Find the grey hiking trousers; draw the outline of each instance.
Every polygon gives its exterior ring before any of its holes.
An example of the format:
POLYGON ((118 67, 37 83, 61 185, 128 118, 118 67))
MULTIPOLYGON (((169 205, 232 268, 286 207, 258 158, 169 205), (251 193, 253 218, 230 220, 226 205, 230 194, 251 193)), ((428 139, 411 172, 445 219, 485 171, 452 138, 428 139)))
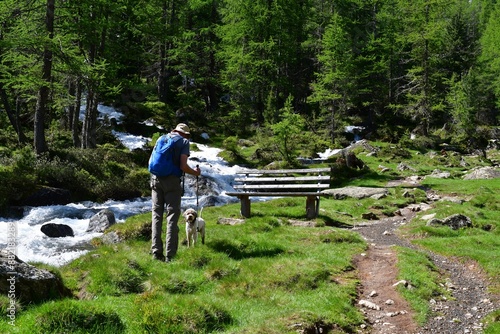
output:
POLYGON ((175 176, 158 177, 151 174, 152 206, 152 238, 151 253, 159 256, 163 256, 162 229, 163 215, 166 209, 167 228, 166 235, 166 259, 172 259, 176 254, 178 249, 179 237, 179 230, 178 223, 181 213, 181 205, 182 189, 179 177, 175 176))

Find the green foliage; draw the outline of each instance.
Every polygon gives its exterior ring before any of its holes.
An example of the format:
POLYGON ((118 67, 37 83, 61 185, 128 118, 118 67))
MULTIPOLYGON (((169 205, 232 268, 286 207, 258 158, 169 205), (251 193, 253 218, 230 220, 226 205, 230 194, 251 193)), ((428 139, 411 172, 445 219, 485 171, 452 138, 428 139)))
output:
POLYGON ((257 161, 259 166, 264 166, 273 162, 279 161, 281 157, 278 152, 278 148, 276 145, 276 141, 272 139, 273 134, 272 130, 268 127, 264 127, 259 129, 256 134, 255 141, 258 144, 258 148, 256 149, 251 157, 251 160, 257 161))
POLYGON ((9 205, 14 201, 21 200, 24 196, 28 196, 33 189, 36 188, 36 184, 37 178, 34 172, 36 164, 36 159, 34 153, 30 148, 27 147, 18 151, 14 151, 11 159, 3 158, 3 162, 0 166, 0 209, 2 209, 9 205))
POLYGON ((228 152, 229 153, 228 160, 236 162, 244 160, 243 159, 241 151, 240 153, 240 148, 238 144, 238 138, 234 136, 230 136, 223 140, 223 146, 226 151, 226 156, 228 152))
POLYGON ((353 178, 361 177, 366 174, 371 172, 368 170, 361 170, 348 167, 345 162, 344 158, 339 158, 331 165, 332 173, 331 171, 332 177, 332 182, 331 187, 339 187, 345 184, 350 182, 353 178))
POLYGON ((440 140, 430 135, 428 136, 418 136, 412 139, 408 130, 401 136, 399 140, 398 145, 405 148, 410 149, 417 150, 421 152, 425 152, 431 149, 435 149, 439 141, 440 140))
POLYGON ((499 333, 500 331, 500 310, 496 310, 487 316, 484 321, 487 325, 484 331, 484 334, 492 334, 499 333))
POLYGON ((399 145, 387 145, 389 146, 385 146, 376 154, 380 157, 388 157, 391 159, 396 159, 400 158, 407 159, 411 158, 412 156, 411 152, 407 149, 406 148, 399 145))
POLYGON ((462 80, 458 81, 454 75, 450 80, 450 92, 448 96, 448 103, 452 106, 451 113, 453 120, 453 127, 456 135, 471 135, 475 124, 474 106, 472 106, 467 95, 470 91, 470 87, 467 87, 467 75, 465 75, 462 80))
MULTIPOLYGON (((0 139, 1 146, 17 145, 13 126, 17 120, 25 133, 31 131, 38 90, 45 79, 41 78, 42 57, 38 57, 44 48, 51 46, 53 67, 47 110, 47 129, 60 126, 67 132, 77 86, 92 100, 111 102, 124 111, 130 124, 150 118, 166 128, 174 126, 179 117, 198 126, 210 126, 223 135, 247 135, 263 125, 276 122, 291 95, 294 112, 314 122, 315 133, 323 133, 330 143, 345 145, 343 127, 347 124, 367 124, 372 136, 397 141, 403 133, 418 128, 423 134, 446 125, 458 135, 450 137, 464 142, 474 131, 470 124, 497 125, 498 81, 498 5, 489 3, 436 1, 430 4, 425 1, 382 1, 374 7, 370 2, 346 1, 338 4, 310 2, 305 3, 232 0, 220 2, 192 1, 165 8, 156 0, 145 5, 138 2, 104 2, 95 7, 84 1, 57 8, 54 14, 57 25, 53 39, 38 33, 44 30, 45 7, 29 3, 18 4, 11 0, 4 0, 0 6, 0 16, 3 26, 0 76, 3 110, 10 111, 12 120, 2 113, 1 128, 8 128, 8 139, 0 139)), ((48 139, 49 146, 69 144, 68 137, 56 136, 48 139)))
MULTIPOLYGON (((145 221, 143 216, 133 216, 128 219, 126 224, 115 224, 111 226, 105 232, 105 234, 112 233, 116 233, 120 239, 124 241, 131 240, 141 240, 146 241, 150 240, 151 236, 151 219, 145 221)), ((100 237, 93 240, 95 243, 99 243, 100 237)))
POLYGON ((63 333, 67 332, 76 333, 116 333, 124 331, 125 326, 118 314, 110 310, 105 310, 93 304, 71 300, 63 300, 65 301, 47 303, 42 306, 35 316, 35 327, 31 328, 36 332, 53 333, 63 333))
POLYGON ((295 157, 296 159, 299 144, 302 137, 302 132, 304 124, 304 119, 300 115, 293 112, 292 104, 292 97, 289 96, 282 111, 281 120, 277 123, 269 125, 273 132, 273 140, 283 160, 292 166, 295 162, 295 157))
MULTIPOLYGON (((135 153, 113 148, 116 143, 109 131, 96 131, 97 143, 111 142, 95 150, 68 149, 73 144, 66 125, 76 94, 70 89, 76 84, 96 100, 117 101, 131 123, 150 117, 166 128, 173 127, 180 117, 221 134, 243 137, 256 132, 258 145, 239 150, 229 138, 228 151, 241 154, 249 165, 262 166, 280 160, 279 166, 292 165, 299 150, 310 156, 328 146, 343 147, 348 144, 341 129, 352 120, 368 124, 374 138, 400 143, 393 148, 386 146, 376 157, 362 157, 372 171, 336 170, 344 184, 384 186, 389 179, 416 174, 423 175, 437 168, 451 172, 451 180, 426 179, 423 184, 439 192, 465 194, 472 199, 461 206, 438 203, 435 209, 440 215, 462 210, 475 219, 473 230, 453 232, 443 229, 419 226, 414 232, 426 247, 443 251, 438 244, 450 240, 459 255, 477 258, 494 275, 498 273, 495 263, 478 245, 496 245, 498 201, 496 181, 460 183, 462 159, 449 153, 446 157, 431 151, 447 140, 463 149, 483 148, 491 127, 497 126, 500 90, 499 3, 466 1, 449 3, 445 1, 381 1, 375 6, 369 2, 279 2, 240 0, 183 2, 168 8, 160 2, 70 2, 56 8, 56 33, 50 45, 44 31, 45 7, 33 2, 0 1, 1 42, 0 59, 0 160, 0 207, 19 202, 40 186, 63 186, 71 190, 76 200, 126 198, 147 193, 147 152, 135 153), (31 148, 19 143, 14 128, 15 121, 32 142, 33 115, 41 83, 41 51, 49 44, 53 51, 53 68, 47 112, 49 154, 35 157, 31 148), (415 171, 397 171, 396 166, 411 159, 415 171), (293 134, 303 134, 303 119, 315 133, 293 139, 293 134), (413 140, 409 140, 409 132, 415 129, 426 135, 413 140), (382 163, 391 170, 385 174, 376 172, 382 163), (128 94, 129 87, 140 94, 128 94), (482 194, 477 185, 485 187, 482 194)), ((199 307, 194 319, 213 308, 231 314, 241 324, 250 324, 252 332, 285 332, 291 323, 307 323, 305 331, 317 324, 335 324, 335 314, 353 314, 350 295, 327 290, 327 300, 338 305, 313 305, 322 295, 309 298, 305 292, 291 303, 284 291, 256 299, 262 307, 246 319, 243 315, 253 302, 242 297, 240 309, 214 302, 199 307), (286 310, 301 303, 305 310, 286 310), (269 320, 253 325, 261 316, 269 320)), ((203 257, 201 267, 214 265, 210 274, 220 278, 233 294, 253 297, 266 288, 245 276, 248 286, 236 281, 251 253, 259 248, 247 240, 219 246, 239 253, 238 265, 223 262, 213 265, 224 252, 203 257)), ((401 192, 396 190, 394 202, 323 200, 325 212, 319 219, 323 227, 354 223, 371 204, 389 216, 391 210, 412 200, 400 198, 401 192)), ((283 227, 280 221, 301 217, 302 205, 293 200, 279 202, 276 211, 285 218, 278 218, 266 211, 266 206, 255 205, 257 233, 270 233, 283 227)), ((122 282, 105 282, 118 292, 133 290, 144 277, 139 272, 122 282)), ((191 281, 178 279, 179 292, 201 292, 198 278, 191 281)), ((311 270, 318 291, 327 284, 321 281, 325 272, 311 270)), ((462 158, 475 167, 488 164, 487 160, 462 158)), ((200 322, 195 325, 202 331, 217 327, 200 322)), ((287 245, 264 245, 265 249, 290 249, 287 245)), ((348 330, 356 314, 339 326, 348 330)), ((141 267, 151 268, 153 264, 133 259, 141 267)), ((299 276, 297 286, 313 286, 299 276)), ((137 312, 126 300, 127 313, 137 312)), ((295 285, 281 282, 291 288, 295 285)))
POLYGON ((128 199, 149 193, 148 182, 149 174, 145 168, 146 163, 142 161, 140 166, 134 161, 135 157, 134 153, 116 149, 111 147, 92 150, 74 149, 62 149, 36 157, 31 148, 27 147, 22 149, 14 151, 11 158, 3 158, 5 165, 0 166, 0 207, 20 203, 37 189, 42 186, 47 186, 67 189, 71 192, 73 201, 88 200, 97 200, 104 201, 110 198, 119 199, 128 199))
MULTIPOLYGON (((10 315, 9 308, 12 310, 12 306, 11 302, 14 302, 13 306, 14 305, 16 312, 20 312, 24 310, 24 306, 20 303, 18 299, 15 299, 9 298, 8 293, 3 293, 5 294, 0 295, 0 311, 3 316, 4 314, 4 316, 2 320, 0 320, 0 330, 2 327, 1 328, 2 321, 11 321, 11 319, 6 315, 10 315)), ((11 325, 9 324, 9 326, 13 326, 11 325)))
MULTIPOLYGON (((477 208, 486 210, 492 212, 500 210, 500 204, 497 200, 495 189, 491 184, 487 186, 482 186, 478 189, 479 193, 476 193, 474 197, 470 201, 471 205, 477 208)), ((498 183, 497 181, 492 183, 498 183)))
MULTIPOLYGON (((163 102, 153 101, 147 101, 143 103, 134 103, 134 110, 138 109, 140 115, 148 115, 154 119, 156 123, 162 126, 166 129, 172 129, 176 127, 175 120, 175 114, 171 107, 163 102)), ((136 112, 132 112, 130 117, 138 121, 143 121, 146 117, 139 118, 136 112)))
POLYGON ((499 35, 500 27, 500 6, 497 2, 489 16, 484 33, 481 39, 482 52, 479 58, 484 67, 486 76, 490 83, 493 91, 496 97, 496 103, 497 107, 500 106, 500 78, 498 74, 500 73, 500 64, 499 57, 500 51, 498 46, 500 42, 500 33, 499 35))

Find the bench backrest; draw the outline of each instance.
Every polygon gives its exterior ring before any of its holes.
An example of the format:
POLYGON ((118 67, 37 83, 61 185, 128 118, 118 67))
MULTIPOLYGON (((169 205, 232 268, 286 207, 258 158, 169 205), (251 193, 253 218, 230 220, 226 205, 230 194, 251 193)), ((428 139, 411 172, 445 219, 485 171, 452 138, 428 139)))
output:
POLYGON ((331 168, 313 168, 311 169, 292 169, 270 170, 249 170, 238 172, 234 183, 233 188, 239 191, 256 193, 254 192, 288 192, 315 193, 319 192, 330 187, 331 168))

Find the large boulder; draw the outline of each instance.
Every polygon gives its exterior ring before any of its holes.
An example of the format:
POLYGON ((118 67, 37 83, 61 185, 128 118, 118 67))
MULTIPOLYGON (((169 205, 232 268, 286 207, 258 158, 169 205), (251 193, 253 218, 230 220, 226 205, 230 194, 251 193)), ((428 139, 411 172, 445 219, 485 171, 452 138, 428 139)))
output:
POLYGON ((114 214, 111 210, 107 209, 103 209, 95 215, 90 218, 89 225, 86 231, 87 232, 94 232, 101 233, 103 232, 112 225, 116 223, 115 215, 114 214))
POLYGON ((345 155, 345 159, 347 167, 355 169, 360 169, 360 170, 366 167, 366 166, 362 160, 356 157, 357 156, 353 153, 355 152, 349 152, 345 155))
POLYGON ((61 279, 49 271, 37 268, 22 261, 15 254, 3 248, 0 252, 0 294, 7 296, 13 300, 14 295, 16 300, 24 304, 38 303, 43 301, 61 298, 71 296, 70 290, 65 287, 61 279))
POLYGON ((479 179, 487 179, 500 178, 500 168, 492 167, 486 166, 488 167, 485 167, 477 168, 471 171, 463 177, 464 180, 479 179))
POLYGON ((25 200, 23 204, 27 206, 38 206, 61 205, 65 205, 71 202, 71 194, 69 190, 65 189, 49 187, 43 187, 34 193, 25 200))
POLYGON ((54 238, 70 236, 73 237, 74 233, 71 227, 67 225, 63 224, 48 223, 41 226, 41 232, 42 232, 49 237, 56 237, 54 238))
POLYGON ((448 217, 443 220, 433 218, 427 222, 427 226, 433 226, 440 225, 449 226, 452 230, 457 230, 461 228, 465 228, 472 227, 472 222, 470 218, 464 215, 460 214, 455 214, 448 217))
POLYGON ((321 192, 332 196, 336 199, 343 199, 347 197, 361 199, 369 197, 379 198, 388 195, 388 189, 384 188, 358 187, 352 186, 341 188, 336 188, 328 189, 321 192))

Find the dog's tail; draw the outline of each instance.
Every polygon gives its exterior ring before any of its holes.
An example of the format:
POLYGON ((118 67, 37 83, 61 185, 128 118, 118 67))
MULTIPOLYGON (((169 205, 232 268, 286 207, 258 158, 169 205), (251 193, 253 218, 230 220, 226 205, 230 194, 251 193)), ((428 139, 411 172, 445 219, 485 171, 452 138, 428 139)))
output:
POLYGON ((201 207, 200 211, 198 213, 198 217, 202 218, 202 213, 203 207, 201 207))

